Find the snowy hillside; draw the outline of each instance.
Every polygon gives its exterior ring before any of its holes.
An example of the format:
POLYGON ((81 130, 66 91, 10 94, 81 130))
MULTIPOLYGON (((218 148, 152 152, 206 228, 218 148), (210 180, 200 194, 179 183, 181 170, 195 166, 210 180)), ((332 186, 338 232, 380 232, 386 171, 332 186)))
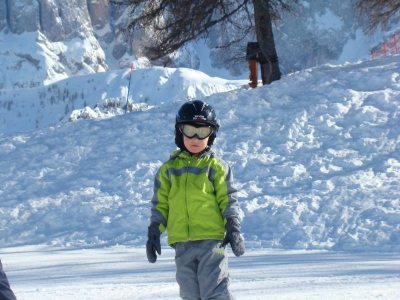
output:
MULTIPOLYGON (((6 90, 0 91, 0 132, 4 133, 29 131, 54 125, 61 121, 83 117, 88 114, 92 117, 108 117, 124 113, 122 106, 126 106, 130 74, 128 69, 73 77, 45 86, 28 89, 6 90)), ((134 70, 132 73, 129 94, 129 102, 134 105, 133 109, 147 109, 166 102, 177 101, 184 101, 188 99, 199 99, 217 93, 229 91, 246 86, 248 81, 244 80, 227 80, 220 78, 210 77, 206 74, 195 70, 184 68, 177 69, 154 67, 153 68, 134 70)))
MULTIPOLYGON (((344 65, 327 65, 292 74, 270 85, 251 90, 241 88, 229 92, 215 93, 204 99, 214 106, 221 121, 221 127, 213 150, 232 165, 244 216, 242 227, 247 248, 325 249, 379 251, 400 251, 400 130, 399 126, 400 106, 400 64, 398 55, 376 60, 344 65)), ((155 172, 174 149, 173 134, 175 112, 186 99, 170 97, 179 92, 186 80, 191 81, 195 77, 199 84, 213 80, 190 72, 180 72, 173 84, 156 91, 153 83, 160 79, 156 69, 147 80, 142 72, 133 82, 141 87, 141 93, 151 95, 150 109, 113 117, 62 123, 31 132, 11 133, 14 127, 23 128, 24 123, 12 122, 16 116, 1 115, 7 119, 7 127, 0 136, 0 241, 3 247, 37 244, 78 247, 124 245, 143 247, 145 242, 155 172)), ((124 78, 126 74, 112 72, 75 78, 68 82, 70 90, 81 88, 89 81, 96 82, 97 90, 84 100, 92 102, 102 100, 102 86, 107 86, 107 95, 117 94, 123 85, 112 80, 124 78)), ((20 114, 30 113, 31 107, 39 105, 36 101, 29 102, 29 92, 20 90, 26 93, 25 111, 21 105, 20 114)), ((49 108, 47 118, 53 118, 57 111, 49 108)), ((166 248, 166 236, 161 241, 166 248)))

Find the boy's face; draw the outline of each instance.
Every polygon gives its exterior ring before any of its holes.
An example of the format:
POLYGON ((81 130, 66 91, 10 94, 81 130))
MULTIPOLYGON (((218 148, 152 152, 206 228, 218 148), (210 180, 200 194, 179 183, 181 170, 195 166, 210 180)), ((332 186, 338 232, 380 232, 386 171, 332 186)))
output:
POLYGON ((183 136, 183 141, 185 146, 188 151, 194 154, 200 153, 202 151, 207 147, 207 142, 208 144, 209 137, 205 138, 206 139, 199 140, 196 136, 192 138, 189 138, 184 135, 183 136))

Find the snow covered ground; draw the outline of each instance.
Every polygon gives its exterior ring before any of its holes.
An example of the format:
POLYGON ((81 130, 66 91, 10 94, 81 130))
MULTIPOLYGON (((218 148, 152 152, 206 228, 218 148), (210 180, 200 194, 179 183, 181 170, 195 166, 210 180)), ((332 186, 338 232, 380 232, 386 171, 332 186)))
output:
MULTIPOLYGON (((135 248, 123 246, 99 249, 71 249, 33 246, 7 249, 1 253, 11 281, 19 300, 103 299, 139 299, 143 300, 168 299, 179 299, 179 288, 175 281, 174 255, 172 250, 166 248, 155 264, 148 264, 144 248, 135 248)), ((231 288, 238 300, 293 300, 304 299, 311 300, 376 299, 395 300, 400 299, 400 280, 399 276, 400 264, 398 253, 359 253, 327 251, 282 250, 264 249, 262 250, 250 250, 241 258, 230 256, 229 261, 232 280, 231 288)))
MULTIPOLYGON (((325 65, 286 76, 280 81, 252 90, 242 87, 238 81, 229 92, 215 91, 205 98, 216 110, 222 125, 213 150, 232 165, 244 216, 242 229, 248 251, 243 257, 230 259, 232 288, 238 299, 400 299, 400 82, 400 55, 342 65, 325 65)), ((178 289, 174 279, 173 251, 166 246, 166 236, 162 238, 163 254, 155 265, 147 263, 144 251, 154 176, 160 166, 174 149, 173 134, 175 113, 186 98, 172 98, 177 84, 166 84, 157 72, 147 72, 147 81, 157 85, 140 85, 149 94, 155 90, 149 109, 116 116, 98 114, 96 119, 57 123, 40 129, 20 130, 27 127, 1 111, 6 127, 0 135, 0 258, 19 299, 178 299, 178 289)), ((25 106, 12 104, 12 114, 34 116, 33 107, 45 106, 48 121, 52 114, 52 106, 58 112, 61 108, 40 102, 41 98, 33 98, 25 106)), ((180 78, 186 87, 194 86, 201 87, 202 75, 187 71, 173 78, 175 82, 180 78)), ((90 81, 85 77, 80 83, 77 77, 65 84, 72 95, 90 81)), ((113 84, 106 87, 122 98, 121 84, 113 84)), ((102 100, 95 92, 96 98, 84 98, 89 106, 102 100)), ((94 74, 95 82, 99 87, 102 75, 94 74)), ((205 77, 209 88, 211 78, 205 77)))

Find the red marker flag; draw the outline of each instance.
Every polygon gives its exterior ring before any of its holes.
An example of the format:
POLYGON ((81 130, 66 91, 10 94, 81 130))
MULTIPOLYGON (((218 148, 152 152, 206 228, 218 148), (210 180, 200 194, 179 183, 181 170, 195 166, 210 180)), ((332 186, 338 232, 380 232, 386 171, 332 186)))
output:
POLYGON ((134 65, 135 64, 131 63, 130 68, 130 72, 129 81, 128 90, 125 109, 125 114, 127 113, 129 101, 128 98, 129 100, 129 93, 131 80, 131 76, 133 71, 134 65))

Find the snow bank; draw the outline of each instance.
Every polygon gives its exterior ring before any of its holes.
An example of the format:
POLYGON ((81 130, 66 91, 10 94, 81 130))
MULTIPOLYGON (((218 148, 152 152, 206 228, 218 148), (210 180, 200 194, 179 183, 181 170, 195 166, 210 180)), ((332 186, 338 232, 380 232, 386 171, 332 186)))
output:
MULTIPOLYGON (((290 75, 273 84, 252 90, 238 89, 230 92, 214 94, 206 99, 215 109, 222 123, 213 150, 232 165, 244 215, 242 229, 248 248, 326 249, 376 251, 400 251, 400 245, 400 131, 399 127, 400 103, 400 71, 399 55, 382 59, 338 66, 327 65, 290 75)), ((3 246, 42 244, 80 247, 121 244, 139 246, 145 243, 155 172, 175 148, 173 137, 175 113, 185 99, 163 102, 163 94, 174 95, 176 86, 170 85, 163 93, 154 91, 154 108, 106 119, 80 120, 25 133, 0 134, 0 241, 3 246)), ((142 89, 147 81, 149 91, 158 76, 152 79, 143 77, 142 89)), ((81 84, 72 77, 68 84, 70 92, 81 84)), ((100 82, 100 74, 95 74, 92 80, 100 82)), ((121 87, 111 80, 108 86, 121 87)))

